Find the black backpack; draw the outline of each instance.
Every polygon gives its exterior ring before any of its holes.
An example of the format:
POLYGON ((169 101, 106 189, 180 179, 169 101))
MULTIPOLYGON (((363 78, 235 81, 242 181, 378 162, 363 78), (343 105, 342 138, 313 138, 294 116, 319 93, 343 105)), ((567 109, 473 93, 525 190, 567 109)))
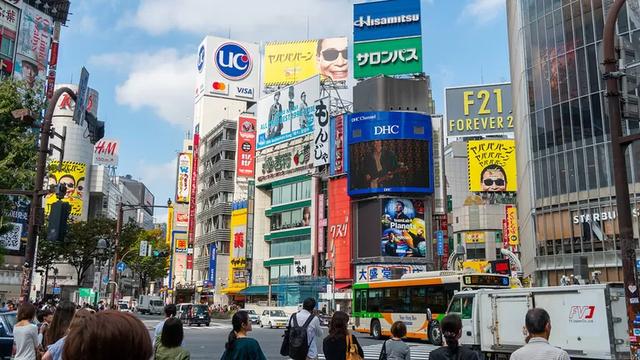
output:
POLYGON ((297 314, 292 315, 292 327, 288 330, 289 344, 289 357, 295 360, 305 360, 307 356, 309 349, 309 344, 307 332, 307 328, 310 323, 313 319, 315 315, 311 314, 302 326, 299 326, 297 320, 297 314))

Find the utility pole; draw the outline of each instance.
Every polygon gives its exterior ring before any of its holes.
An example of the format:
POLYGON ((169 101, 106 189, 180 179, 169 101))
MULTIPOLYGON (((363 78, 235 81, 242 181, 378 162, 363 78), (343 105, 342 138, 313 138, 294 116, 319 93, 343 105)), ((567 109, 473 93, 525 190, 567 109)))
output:
POLYGON ((117 281, 117 274, 118 252, 118 248, 122 230, 123 214, 123 203, 119 201, 117 209, 117 216, 116 235, 114 247, 114 259, 112 263, 112 277, 114 285, 111 295, 110 305, 113 306, 115 302, 116 291, 118 290, 117 281))
POLYGON ((624 74, 619 71, 616 56, 614 39, 617 18, 620 11, 625 4, 626 0, 616 0, 610 8, 604 27, 603 40, 605 72, 603 76, 606 81, 610 124, 614 179, 620 236, 621 255, 626 306, 627 310, 627 322, 630 345, 631 359, 638 359, 638 339, 634 334, 634 321, 640 314, 640 298, 637 286, 636 271, 636 248, 633 233, 630 201, 627 176, 625 151, 632 142, 640 139, 640 134, 623 136, 621 125, 621 102, 618 81, 624 74))

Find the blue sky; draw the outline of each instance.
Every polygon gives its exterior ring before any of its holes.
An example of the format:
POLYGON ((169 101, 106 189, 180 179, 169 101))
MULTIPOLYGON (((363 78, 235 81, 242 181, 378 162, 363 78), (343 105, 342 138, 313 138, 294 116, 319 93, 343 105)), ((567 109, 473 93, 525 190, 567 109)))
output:
MULTIPOLYGON (((191 128, 197 46, 206 34, 256 42, 279 40, 299 40, 307 38, 307 23, 310 38, 351 35, 352 0, 249 0, 232 2, 216 0, 72 0, 68 26, 62 30, 56 83, 77 83, 81 66, 86 66, 90 73, 90 86, 99 91, 99 118, 106 123, 106 137, 121 140, 119 174, 131 174, 134 178, 144 181, 161 204, 174 195, 175 158, 187 131, 191 128)), ((431 78, 437 112, 444 112, 444 87, 472 84, 510 81, 505 6, 505 0, 422 0, 424 70, 431 78)), ((160 211, 158 221, 164 220, 160 211)))

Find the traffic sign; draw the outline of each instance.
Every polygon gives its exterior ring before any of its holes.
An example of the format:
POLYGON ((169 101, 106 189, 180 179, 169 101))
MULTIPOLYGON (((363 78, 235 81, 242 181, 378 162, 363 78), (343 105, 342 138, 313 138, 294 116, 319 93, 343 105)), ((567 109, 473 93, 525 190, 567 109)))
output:
POLYGON ((109 275, 107 274, 108 275, 104 275, 102 278, 102 283, 106 285, 107 283, 108 285, 109 279, 109 275))
POLYGON ((140 256, 142 257, 147 256, 148 250, 148 241, 144 240, 140 242, 139 255, 140 256))
POLYGON ((61 292, 61 288, 59 287, 54 287, 53 290, 53 294, 55 295, 59 295, 61 292))
POLYGON ((86 111, 88 92, 88 87, 89 73, 84 66, 82 67, 80 79, 76 98, 76 102, 73 119, 78 125, 82 125, 84 122, 86 111))
POLYGON ((117 267, 117 271, 119 272, 123 272, 127 267, 127 266, 123 261, 119 261, 121 262, 118 262, 117 267))

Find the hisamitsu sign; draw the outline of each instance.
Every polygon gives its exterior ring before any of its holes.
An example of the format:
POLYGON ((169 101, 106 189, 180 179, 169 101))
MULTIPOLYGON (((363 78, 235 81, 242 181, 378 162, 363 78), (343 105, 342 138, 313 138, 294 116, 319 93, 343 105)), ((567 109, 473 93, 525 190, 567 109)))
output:
POLYGON ((354 38, 354 42, 417 36, 421 36, 421 19, 420 0, 392 0, 388 1, 380 1, 363 3, 354 5, 354 16, 353 20, 354 38))

